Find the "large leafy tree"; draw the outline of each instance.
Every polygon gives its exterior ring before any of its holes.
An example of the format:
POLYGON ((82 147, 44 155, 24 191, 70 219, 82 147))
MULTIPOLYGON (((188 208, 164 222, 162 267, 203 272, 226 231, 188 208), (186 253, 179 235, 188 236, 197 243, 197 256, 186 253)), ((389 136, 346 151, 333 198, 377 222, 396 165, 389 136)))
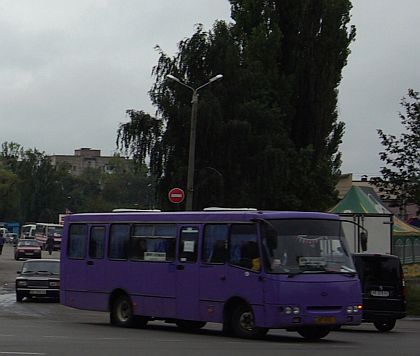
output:
POLYGON ((382 177, 374 178, 373 181, 384 194, 388 198, 394 198, 403 212, 408 204, 415 204, 420 207, 420 100, 419 93, 409 88, 407 96, 402 98, 401 105, 405 111, 399 113, 399 118, 404 128, 404 132, 398 137, 394 135, 384 133, 381 129, 377 131, 384 147, 384 151, 380 152, 380 159, 386 164, 381 169, 382 177))
POLYGON ((180 42, 177 55, 171 58, 159 49, 161 57, 153 70, 156 80, 150 92, 152 102, 157 108, 158 117, 154 118, 142 111, 128 110, 130 121, 120 126, 117 144, 143 163, 149 157, 152 175, 158 179, 162 207, 167 208, 166 193, 173 186, 185 187, 186 180, 191 102, 191 92, 177 83, 166 80, 168 74, 174 75, 195 89, 217 73, 223 73, 224 79, 200 91, 197 132, 194 207, 198 209, 208 205, 247 206, 276 209, 324 209, 331 206, 336 196, 334 189, 341 162, 338 149, 343 132, 343 124, 337 121, 337 90, 349 51, 349 45, 355 35, 355 29, 349 26, 350 1, 315 0, 311 1, 277 0, 231 0, 233 24, 218 21, 208 33, 199 25, 193 36, 180 42))
POLYGON ((16 220, 21 222, 32 221, 54 222, 58 220, 58 215, 68 210, 76 212, 99 211, 103 212, 118 208, 133 208, 140 209, 153 208, 155 204, 155 182, 148 173, 145 165, 138 165, 117 155, 110 160, 108 164, 112 172, 106 172, 100 169, 88 168, 79 176, 74 176, 69 173, 71 167, 64 165, 52 166, 49 156, 35 149, 24 149, 20 144, 4 142, 0 154, 0 221, 16 220))
POLYGON ((154 207, 154 183, 148 174, 145 166, 137 167, 134 162, 125 160, 120 157, 114 157, 109 163, 112 168, 112 173, 105 172, 97 168, 91 168, 87 169, 79 176, 75 178, 75 183, 68 193, 69 202, 68 207, 72 212, 82 212, 93 211, 106 212, 118 208, 147 209, 154 207))
POLYGON ((0 154, 0 160, 7 169, 17 177, 15 188, 16 197, 20 203, 15 205, 11 214, 14 220, 22 221, 49 221, 53 222, 58 220, 58 214, 64 212, 65 204, 65 197, 63 193, 66 189, 65 184, 70 178, 66 168, 61 166, 57 167, 52 166, 50 160, 46 154, 34 149, 30 149, 24 150, 18 143, 10 143, 4 142, 0 154))
POLYGON ((5 168, 3 163, 0 160, 0 221, 12 221, 16 218, 15 214, 19 206, 19 193, 17 188, 18 184, 18 177, 13 173, 9 170, 5 168))

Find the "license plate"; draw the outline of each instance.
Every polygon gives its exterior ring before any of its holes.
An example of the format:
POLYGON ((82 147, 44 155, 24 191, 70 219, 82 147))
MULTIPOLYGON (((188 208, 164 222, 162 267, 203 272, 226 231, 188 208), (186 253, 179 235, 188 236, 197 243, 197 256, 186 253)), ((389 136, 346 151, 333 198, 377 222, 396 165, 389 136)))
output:
POLYGON ((389 291, 372 290, 371 293, 372 296, 381 297, 388 297, 389 295, 389 291))
POLYGON ((30 294, 39 295, 45 295, 46 293, 46 291, 44 290, 32 290, 31 289, 30 294))
POLYGON ((336 322, 336 317, 316 317, 315 319, 315 323, 317 324, 326 325, 335 324, 336 322))
POLYGON ((33 255, 33 252, 27 252, 24 254, 29 255, 33 255))

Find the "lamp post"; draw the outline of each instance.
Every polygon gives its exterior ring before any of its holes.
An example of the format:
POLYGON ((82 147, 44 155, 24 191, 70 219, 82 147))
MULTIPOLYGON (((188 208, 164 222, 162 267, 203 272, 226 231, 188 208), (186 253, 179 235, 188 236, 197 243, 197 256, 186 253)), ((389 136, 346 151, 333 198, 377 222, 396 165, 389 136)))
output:
POLYGON ((196 88, 191 87, 183 82, 178 78, 170 74, 165 77, 178 83, 192 91, 192 98, 191 102, 192 106, 191 117, 190 136, 189 149, 188 166, 187 181, 186 204, 186 210, 191 212, 193 203, 194 183, 195 156, 195 151, 196 131, 197 121, 198 99, 198 91, 203 88, 215 81, 222 79, 223 75, 219 74, 209 79, 209 81, 202 85, 196 88))

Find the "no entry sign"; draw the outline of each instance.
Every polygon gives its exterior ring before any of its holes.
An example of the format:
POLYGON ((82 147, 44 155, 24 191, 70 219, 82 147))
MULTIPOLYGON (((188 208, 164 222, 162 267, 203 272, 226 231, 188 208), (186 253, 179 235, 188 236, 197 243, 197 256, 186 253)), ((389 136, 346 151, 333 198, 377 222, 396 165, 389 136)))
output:
POLYGON ((182 202, 184 199, 185 195, 183 190, 179 188, 174 188, 169 191, 168 196, 170 202, 173 203, 177 204, 182 202))

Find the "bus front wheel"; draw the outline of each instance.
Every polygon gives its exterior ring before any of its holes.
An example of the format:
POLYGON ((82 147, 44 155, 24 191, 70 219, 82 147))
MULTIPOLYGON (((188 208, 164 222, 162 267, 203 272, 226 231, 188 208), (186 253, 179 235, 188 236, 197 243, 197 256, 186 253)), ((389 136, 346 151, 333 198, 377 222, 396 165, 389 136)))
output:
POLYGON ((259 338, 264 336, 268 332, 268 328, 260 328, 255 326, 254 314, 250 306, 246 305, 239 305, 234 309, 232 316, 232 320, 231 327, 234 334, 239 337, 244 338, 259 338))
POLYGON ((121 295, 115 299, 115 300, 112 304, 110 316, 111 324, 118 326, 127 327, 134 327, 135 318, 131 301, 129 297, 125 295, 121 295))

